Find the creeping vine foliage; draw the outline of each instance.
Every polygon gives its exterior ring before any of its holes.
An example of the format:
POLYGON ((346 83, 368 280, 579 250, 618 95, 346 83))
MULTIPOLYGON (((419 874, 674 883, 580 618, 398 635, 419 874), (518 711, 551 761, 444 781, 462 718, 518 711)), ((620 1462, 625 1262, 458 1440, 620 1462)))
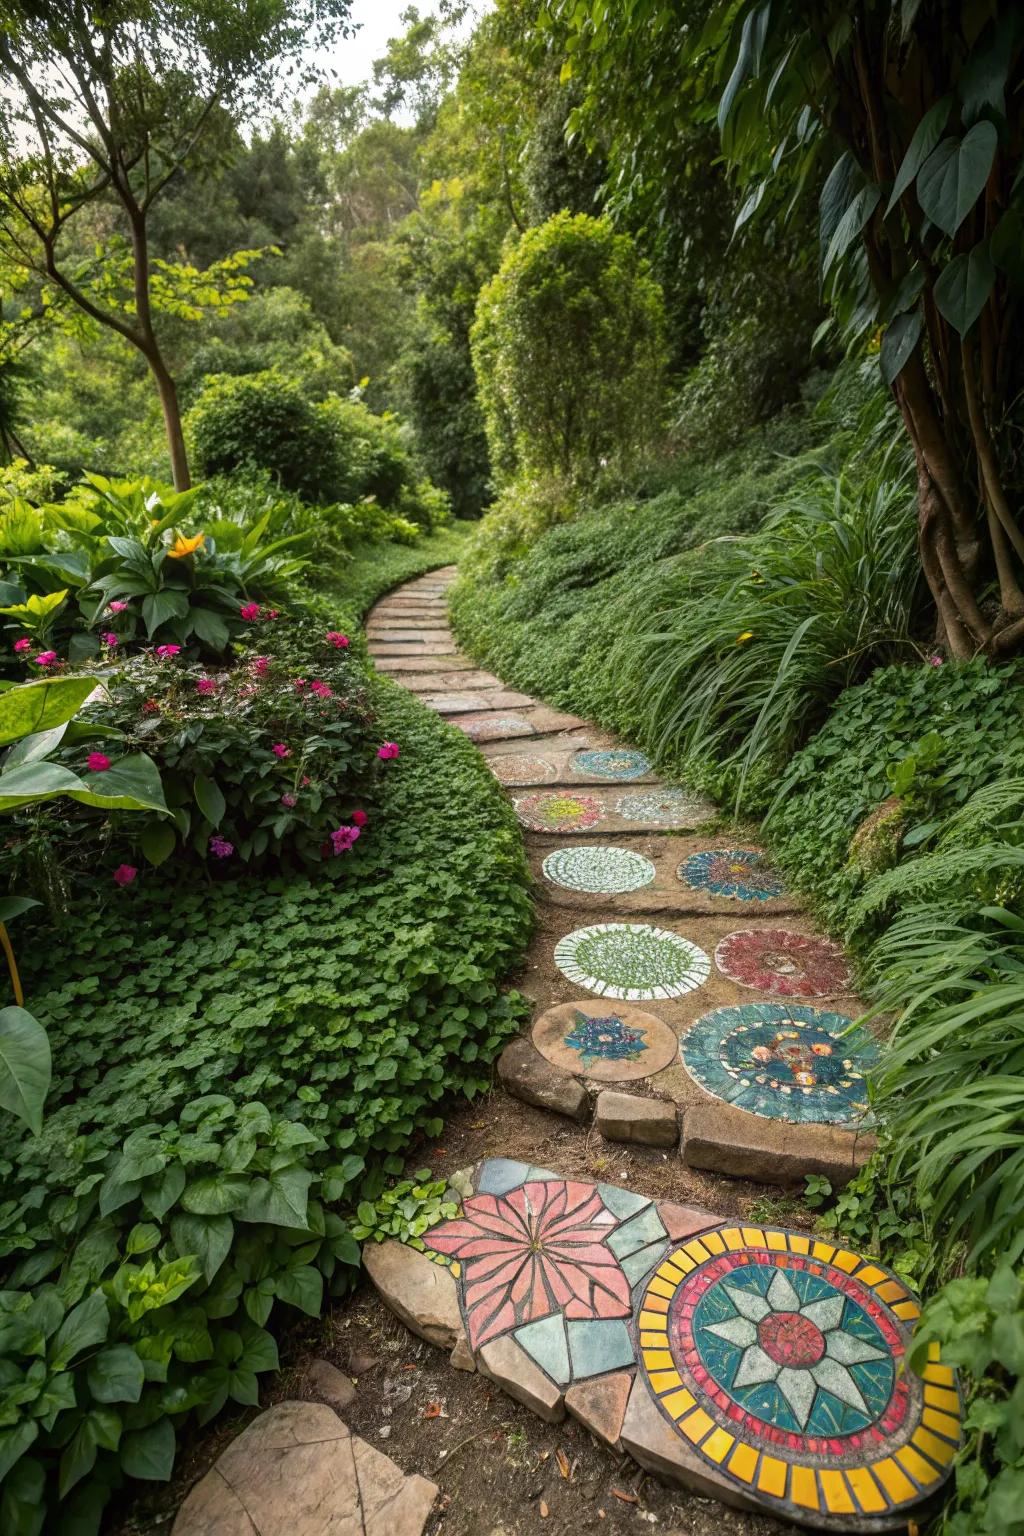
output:
POLYGON ((114 891, 77 908, 58 952, 43 931, 22 952, 25 987, 49 1032, 54 1054, 54 1083, 41 1136, 24 1139, 6 1124, 0 1150, 5 1196, 0 1212, 0 1529, 12 1536, 37 1536, 45 1507, 52 1530, 97 1531, 104 1503, 124 1475, 163 1479, 172 1469, 177 1431, 192 1412, 204 1423, 227 1401, 256 1403, 259 1373, 276 1367, 281 1304, 318 1315, 326 1292, 343 1293, 353 1281, 359 1248, 342 1215, 377 1198, 412 1144, 439 1133, 444 1103, 454 1095, 473 1097, 490 1084, 489 1063, 522 1016, 520 1000, 498 988, 524 947, 532 918, 520 837, 510 808, 472 745, 392 684, 372 683, 382 733, 403 743, 401 757, 389 766, 365 833, 332 878, 284 877, 207 885, 157 871, 127 893, 114 891))

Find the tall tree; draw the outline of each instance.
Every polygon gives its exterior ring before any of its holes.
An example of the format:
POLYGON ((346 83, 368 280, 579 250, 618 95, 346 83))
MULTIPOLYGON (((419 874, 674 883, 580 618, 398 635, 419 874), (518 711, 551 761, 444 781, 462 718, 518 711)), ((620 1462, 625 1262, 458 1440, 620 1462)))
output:
POLYGON ((240 121, 273 100, 283 78, 308 75, 301 60, 308 49, 346 34, 351 0, 103 0, 97 5, 81 0, 2 0, 0 7, 0 61, 6 84, 0 99, 0 126, 4 163, 0 171, 0 256, 33 274, 59 303, 74 306, 93 322, 115 331, 144 356, 159 393, 174 483, 181 490, 191 483, 176 388, 160 343, 156 320, 162 299, 174 308, 176 271, 164 262, 155 273, 150 248, 149 216, 155 202, 183 169, 195 170, 216 154, 217 137, 210 130, 226 112, 240 121), (84 269, 66 233, 83 210, 103 201, 117 206, 127 229, 129 292, 123 292, 116 259, 104 253, 98 269, 84 269))

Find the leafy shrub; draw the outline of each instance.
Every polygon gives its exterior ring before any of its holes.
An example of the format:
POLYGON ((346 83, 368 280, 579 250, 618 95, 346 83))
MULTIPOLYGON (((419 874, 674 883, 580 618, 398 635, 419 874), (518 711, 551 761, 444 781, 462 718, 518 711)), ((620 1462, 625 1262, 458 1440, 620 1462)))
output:
POLYGON ((521 471, 576 478, 600 473, 603 461, 628 461, 646 444, 658 424, 664 351, 662 294, 629 236, 616 233, 609 221, 561 212, 543 224, 527 230, 509 252, 497 274, 480 293, 472 336, 473 359, 494 469, 506 482, 521 471))
POLYGON ((318 1313, 324 1293, 342 1294, 354 1278, 358 1248, 341 1213, 378 1198, 414 1139, 438 1134, 447 1097, 478 1094, 489 1082, 488 1063, 519 1022, 520 1004, 497 988, 525 945, 532 914, 514 815, 472 745, 396 688, 373 684, 382 730, 403 748, 384 781, 378 811, 335 882, 294 877, 258 885, 169 881, 159 869, 126 889, 79 902, 59 947, 41 938, 24 956, 25 979, 54 1047, 54 1083, 41 1136, 21 1139, 0 1132, 5 1185, 0 1217, 2 1367, 0 1449, 4 1530, 38 1532, 43 1499, 61 1530, 97 1531, 104 1501, 124 1476, 167 1477, 178 1433, 190 1414, 208 1420, 224 1402, 255 1403, 259 1375, 278 1363, 271 1332, 283 1307, 318 1313))

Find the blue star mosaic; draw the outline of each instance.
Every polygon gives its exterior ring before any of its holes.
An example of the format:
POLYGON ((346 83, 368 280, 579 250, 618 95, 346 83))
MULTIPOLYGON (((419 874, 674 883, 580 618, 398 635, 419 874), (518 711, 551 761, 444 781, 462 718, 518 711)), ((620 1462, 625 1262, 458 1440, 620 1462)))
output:
POLYGON ((573 1028, 564 1037, 565 1045, 580 1053, 581 1063, 585 1068, 597 1060, 614 1061, 632 1061, 648 1048, 645 1039, 646 1030, 628 1027, 619 1016, 591 1017, 577 1011, 573 1028))
POLYGON ((763 864, 761 854, 751 850, 721 849, 701 852, 691 855, 679 866, 678 875, 681 881, 695 890, 703 890, 714 896, 728 897, 744 901, 766 901, 784 894, 783 882, 763 864))

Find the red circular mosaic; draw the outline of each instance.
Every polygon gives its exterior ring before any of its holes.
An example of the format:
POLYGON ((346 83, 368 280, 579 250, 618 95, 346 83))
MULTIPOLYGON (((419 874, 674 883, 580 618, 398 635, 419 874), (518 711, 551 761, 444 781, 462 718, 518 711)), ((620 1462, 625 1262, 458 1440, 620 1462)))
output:
POLYGON ((770 1359, 780 1365, 796 1368, 815 1366, 826 1354, 826 1344, 824 1335, 811 1319, 800 1314, 782 1312, 767 1315, 757 1325, 757 1341, 759 1346, 770 1359))
POLYGON ((828 940, 779 929, 737 930, 722 939, 715 951, 716 964, 724 975, 738 984, 778 996, 793 997, 819 997, 847 990, 851 983, 851 972, 841 948, 828 940))

